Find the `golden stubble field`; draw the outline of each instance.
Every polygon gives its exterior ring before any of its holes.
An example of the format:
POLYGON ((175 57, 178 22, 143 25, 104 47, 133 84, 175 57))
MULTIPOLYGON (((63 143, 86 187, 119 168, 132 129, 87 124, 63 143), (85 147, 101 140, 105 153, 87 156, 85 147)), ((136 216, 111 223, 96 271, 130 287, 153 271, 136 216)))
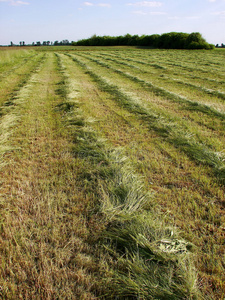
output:
POLYGON ((0 211, 1 221, 0 252, 1 258, 0 281, 0 292, 3 299, 123 299, 223 299, 225 293, 224 278, 225 219, 224 214, 225 154, 224 150, 225 140, 225 66, 223 50, 208 51, 160 50, 125 48, 84 48, 49 47, 45 48, 2 49, 0 53, 0 135, 0 211))

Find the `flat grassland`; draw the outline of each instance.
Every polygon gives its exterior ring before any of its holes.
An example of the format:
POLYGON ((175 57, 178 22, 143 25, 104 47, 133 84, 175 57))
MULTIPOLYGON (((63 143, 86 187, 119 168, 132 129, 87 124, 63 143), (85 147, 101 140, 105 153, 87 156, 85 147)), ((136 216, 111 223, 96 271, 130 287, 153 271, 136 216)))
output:
POLYGON ((0 299, 126 299, 224 299, 225 295, 225 83, 225 50, 210 51, 160 50, 117 47, 62 47, 0 49, 0 215, 0 299))

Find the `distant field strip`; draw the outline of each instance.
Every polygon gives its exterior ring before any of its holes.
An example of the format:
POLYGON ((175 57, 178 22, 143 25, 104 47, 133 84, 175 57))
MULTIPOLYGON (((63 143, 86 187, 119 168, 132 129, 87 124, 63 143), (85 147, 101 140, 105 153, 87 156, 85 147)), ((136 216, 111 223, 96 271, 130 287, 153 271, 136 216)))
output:
MULTIPOLYGON (((152 84, 151 82, 147 82, 137 77, 130 74, 131 73, 124 72, 119 69, 116 69, 106 64, 94 59, 90 59, 94 62, 106 68, 111 70, 116 73, 118 73, 123 76, 139 84, 146 89, 151 92, 153 92, 158 96, 162 96, 163 100, 167 99, 175 102, 179 104, 189 104, 187 105, 181 105, 183 106, 179 109, 187 109, 191 111, 195 111, 204 113, 208 115, 210 115, 210 113, 213 117, 219 117, 223 122, 225 115, 225 114, 215 110, 215 109, 209 106, 196 102, 191 101, 186 98, 180 96, 176 94, 170 92, 162 88, 157 87, 152 84)), ((160 101, 154 99, 150 100, 155 101, 158 105, 160 101)), ((199 124, 199 117, 197 114, 197 121, 199 124)), ((224 127, 223 124, 222 122, 222 127, 224 127)), ((193 118, 195 116, 192 116, 192 120, 193 118)), ((218 131, 218 126, 217 129, 218 131)))
POLYGON ((220 79, 224 80, 223 67, 224 69, 224 53, 222 52, 218 53, 214 53, 213 57, 205 52, 203 58, 203 52, 201 53, 197 51, 192 52, 188 51, 157 51, 152 55, 146 52, 143 55, 140 50, 139 52, 135 52, 133 57, 139 60, 145 61, 148 63, 154 62, 158 64, 163 67, 168 67, 172 69, 177 72, 182 71, 187 71, 188 73, 199 74, 206 77, 215 79, 215 71, 217 74, 217 80, 220 79))

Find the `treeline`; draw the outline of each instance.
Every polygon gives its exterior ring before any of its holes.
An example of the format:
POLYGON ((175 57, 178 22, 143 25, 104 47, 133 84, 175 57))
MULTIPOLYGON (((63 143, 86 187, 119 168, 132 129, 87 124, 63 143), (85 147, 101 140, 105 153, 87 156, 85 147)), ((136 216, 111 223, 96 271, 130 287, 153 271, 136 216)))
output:
POLYGON ((134 46, 139 46, 166 49, 213 49, 216 47, 212 44, 207 43, 200 33, 196 32, 190 33, 191 34, 179 32, 171 32, 169 33, 165 33, 161 35, 157 34, 149 35, 143 35, 141 36, 128 34, 123 36, 118 36, 114 37, 110 36, 98 36, 94 35, 90 38, 77 41, 72 43, 72 45, 77 46, 127 46, 125 45, 134 46))
POLYGON ((15 44, 11 41, 9 46, 13 47, 14 46, 67 46, 71 45, 72 41, 71 44, 66 38, 66 40, 51 42, 52 41, 47 41, 39 42, 41 41, 34 42, 31 44, 26 44, 25 41, 21 41, 20 40, 19 45, 15 44))

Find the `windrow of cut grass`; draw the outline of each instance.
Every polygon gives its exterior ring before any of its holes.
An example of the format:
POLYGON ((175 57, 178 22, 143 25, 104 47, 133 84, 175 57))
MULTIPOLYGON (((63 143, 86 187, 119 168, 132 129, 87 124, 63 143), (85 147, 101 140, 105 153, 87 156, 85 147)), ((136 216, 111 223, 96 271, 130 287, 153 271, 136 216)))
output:
MULTIPOLYGON (((28 69, 24 70, 23 79, 16 83, 16 86, 12 84, 8 91, 8 85, 3 86, 3 95, 1 94, 2 98, 3 104, 0 108, 0 166, 4 166, 4 157, 6 153, 13 150, 9 144, 9 140, 13 134, 13 130, 16 125, 19 121, 21 117, 21 94, 23 95, 27 88, 27 83, 33 80, 32 77, 38 71, 41 66, 43 62, 43 57, 38 59, 33 62, 30 67, 32 67, 26 75, 25 71, 28 69), (5 88, 6 93, 4 96, 4 89, 5 88)), ((7 82, 10 83, 10 81, 7 82)))
MULTIPOLYGON (((191 245, 177 235, 174 229, 165 225, 163 216, 158 217, 151 199, 152 195, 145 192, 143 183, 135 173, 127 157, 125 157, 122 150, 114 150, 94 131, 92 125, 93 119, 85 118, 86 114, 83 110, 83 104, 82 97, 77 99, 76 95, 77 87, 77 78, 70 67, 70 61, 64 59, 58 54, 63 68, 68 89, 67 102, 60 108, 68 112, 70 126, 74 126, 77 142, 74 146, 73 153, 81 159, 89 163, 89 167, 83 176, 88 185, 92 185, 93 192, 98 195, 99 207, 95 209, 97 214, 102 213, 104 221, 104 230, 95 237, 99 240, 98 244, 101 257, 104 257, 104 263, 110 271, 107 278, 102 278, 101 283, 103 287, 102 295, 105 299, 140 297, 144 299, 183 298, 187 297, 191 299, 198 296, 195 273, 192 263, 188 259, 188 250, 191 245)), ((64 88, 62 93, 66 93, 64 88)))
POLYGON ((126 109, 121 106, 115 99, 114 95, 107 91, 102 89, 101 85, 97 85, 95 80, 89 73, 91 64, 87 63, 88 70, 79 61, 72 64, 70 58, 61 56, 68 73, 68 77, 80 82, 83 97, 79 100, 85 116, 91 120, 92 127, 95 128, 100 135, 104 135, 109 143, 116 147, 123 146, 126 154, 130 159, 137 173, 143 176, 144 183, 147 190, 155 190, 155 202, 161 205, 161 211, 167 212, 166 219, 171 225, 171 219, 180 228, 183 230, 182 234, 190 241, 196 245, 197 257, 197 267, 200 273, 200 280, 206 299, 216 299, 223 295, 223 276, 224 272, 223 261, 223 235, 224 213, 223 209, 224 201, 224 188, 216 184, 213 179, 208 176, 209 168, 205 166, 195 164, 183 153, 172 147, 172 145, 149 129, 148 124, 126 109))
POLYGON ((36 54, 36 55, 31 58, 33 59, 27 59, 25 63, 24 64, 20 64, 13 72, 9 72, 0 83, 1 92, 0 99, 0 105, 10 105, 13 99, 15 94, 24 86, 32 74, 38 67, 44 59, 45 54, 36 54))
POLYGON ((98 280, 104 271, 93 254, 95 247, 91 248, 87 241, 90 236, 88 223, 96 203, 89 185, 85 185, 83 175, 88 166, 83 160, 78 160, 72 152, 74 136, 75 133, 70 131, 67 121, 66 111, 62 110, 65 100, 62 94, 58 95, 64 79, 60 74, 53 54, 49 53, 39 70, 21 90, 17 100, 19 107, 20 120, 8 144, 15 150, 5 155, 4 160, 6 164, 1 170, 1 240, 0 246, 1 260, 0 282, 2 299, 94 299, 99 287, 98 280))
POLYGON ((20 90, 17 96, 17 105, 15 109, 20 119, 7 143, 13 149, 4 156, 5 165, 1 167, 1 192, 0 197, 1 205, 0 248, 1 260, 0 273, 1 299, 64 299, 129 298, 156 299, 171 298, 178 299, 187 298, 191 299, 202 298, 198 290, 196 273, 192 264, 191 244, 180 237, 174 228, 165 225, 163 218, 158 217, 151 201, 151 196, 146 194, 142 182, 134 172, 132 167, 121 151, 116 151, 106 145, 105 141, 92 129, 91 122, 82 111, 82 92, 76 78, 67 77, 67 73, 58 57, 49 52, 38 70, 20 90))
MULTIPOLYGON (((133 64, 130 64, 124 61, 122 61, 116 58, 106 57, 103 55, 94 55, 94 58, 99 58, 115 63, 113 64, 121 65, 125 66, 127 68, 136 69, 138 73, 142 73, 148 74, 152 77, 153 74, 155 73, 155 78, 158 74, 158 84, 162 84, 165 85, 169 83, 171 84, 174 89, 176 83, 181 90, 185 87, 190 88, 191 88, 197 91, 203 92, 203 97, 205 95, 204 94, 208 94, 224 100, 225 100, 225 93, 215 90, 207 88, 188 82, 187 83, 187 79, 185 80, 180 79, 171 77, 172 74, 167 70, 167 72, 152 72, 149 68, 141 68, 133 64), (170 76, 167 76, 169 72, 170 76)), ((166 69, 153 63, 152 64, 148 63, 148 65, 150 65, 157 69, 166 69)), ((143 61, 142 64, 146 67, 146 65, 143 61)))
MULTIPOLYGON (((98 55, 99 60, 89 57, 92 61, 98 64, 122 75, 128 78, 141 84, 143 88, 146 88, 151 91, 158 96, 160 96, 172 101, 173 101, 182 105, 181 109, 184 109, 192 111, 198 111, 212 116, 213 117, 218 117, 223 120, 225 119, 225 113, 212 107, 212 102, 210 105, 206 105, 200 102, 196 101, 190 100, 176 93, 174 93, 159 86, 157 86, 151 82, 147 81, 144 79, 138 77, 137 74, 128 73, 126 67, 125 71, 115 68, 112 66, 103 62, 102 61, 102 57, 98 55)), ((208 94, 220 95, 222 99, 225 98, 225 94, 221 93, 217 91, 211 91, 207 89, 200 88, 200 90, 204 90, 208 94)), ((182 81, 178 81, 185 85, 193 87, 193 84, 187 84, 182 81)), ((140 72, 143 73, 143 70, 139 69, 138 74, 140 77, 140 72)), ((127 63, 125 67, 130 66, 127 63)), ((179 80, 173 80, 172 82, 177 81, 179 80)), ((114 62, 118 63, 115 59, 114 62)))
MULTIPOLYGON (((3 58, 1 62, 0 63, 0 79, 1 81, 11 73, 13 72, 29 60, 32 60, 35 55, 36 55, 34 51, 26 51, 24 54, 22 51, 22 55, 17 56, 15 52, 15 56, 12 56, 10 60, 9 61, 5 61, 3 58)), ((1 52, 0 55, 1 57, 1 52)))
POLYGON ((150 129, 155 131, 159 135, 161 136, 173 145, 186 153, 190 158, 194 160, 198 163, 204 164, 212 167, 217 178, 223 183, 225 182, 225 167, 223 161, 224 157, 222 152, 220 153, 213 151, 205 145, 198 142, 196 138, 193 138, 187 128, 179 128, 176 123, 175 124, 171 118, 166 119, 166 115, 161 116, 145 107, 145 105, 139 100, 131 96, 124 92, 119 88, 111 83, 107 82, 107 80, 96 74, 96 70, 92 69, 84 63, 76 58, 72 59, 76 61, 82 65, 92 77, 101 87, 105 91, 109 92, 113 95, 115 100, 123 107, 127 109, 131 112, 136 114, 143 120, 148 123, 150 129))
MULTIPOLYGON (((220 56, 220 61, 216 64, 220 66, 221 70, 215 69, 214 73, 212 72, 211 79, 207 74, 212 71, 210 67, 212 62, 208 64, 208 72, 199 73, 199 68, 200 62, 195 62, 196 57, 193 55, 188 57, 186 52, 178 54, 177 57, 171 57, 169 65, 163 63, 165 57, 167 57, 170 52, 168 50, 168 54, 160 56, 155 56, 155 52, 150 52, 150 55, 143 56, 143 51, 136 56, 134 52, 128 56, 128 55, 125 56, 118 53, 113 54, 108 52, 104 53, 101 53, 101 56, 112 59, 116 59, 119 63, 123 64, 127 64, 134 67, 141 68, 143 72, 150 72, 156 75, 163 76, 161 75, 168 76, 169 73, 171 78, 183 80, 190 82, 195 86, 197 82, 201 87, 212 90, 210 89, 225 91, 224 85, 225 81, 223 74, 223 62, 221 54, 220 56), (181 68, 179 64, 172 62, 182 60, 180 59, 184 58, 186 63, 190 62, 190 64, 194 65, 188 72, 181 68), (219 72, 221 73, 220 78, 214 76, 219 72)), ((204 56, 204 53, 200 52, 200 56, 204 56)))
MULTIPOLYGON (((220 152, 222 157, 223 142, 221 118, 201 114, 200 118, 211 119, 221 125, 220 132, 210 130, 196 119, 195 113, 179 110, 176 102, 169 101, 156 95, 137 82, 105 66, 101 66, 91 58, 106 64, 99 56, 98 49, 82 53, 83 49, 70 54, 61 48, 55 56, 52 51, 41 51, 45 58, 37 69, 13 97, 8 97, 14 105, 4 105, 2 119, 11 114, 16 118, 7 128, 11 130, 5 144, 9 149, 2 155, 0 202, 0 252, 1 256, 0 277, 0 297, 4 299, 213 299, 224 299, 224 226, 225 222, 224 207, 225 192, 223 183, 211 174, 215 167, 201 161, 204 150, 214 153, 220 152), (170 139, 182 136, 187 143, 194 142, 199 148, 200 158, 194 158, 170 139), (182 130, 191 133, 182 135, 182 130)), ((105 51, 112 55, 132 57, 139 56, 150 60, 151 55, 168 63, 180 56, 184 65, 185 56, 182 51, 163 51, 129 49, 121 51, 112 49, 105 51)), ((207 56, 206 61, 196 50, 196 60, 206 68, 211 58, 207 56)), ((143 80, 141 74, 128 72, 143 80)), ((217 53, 215 60, 219 66, 220 57, 217 53)), ((110 67, 126 72, 119 68, 110 63, 110 67)), ((134 66, 134 72, 141 72, 134 66)))
MULTIPOLYGON (((184 72, 191 73, 205 77, 207 77, 215 80, 215 72, 217 76, 216 80, 224 80, 224 71, 223 73, 224 65, 224 53, 223 51, 211 53, 207 53, 203 51, 171 51, 160 50, 158 51, 153 51, 153 53, 144 51, 135 52, 131 53, 133 58, 149 63, 155 62, 162 66, 171 69, 173 68, 175 72, 184 72)), ((121 51, 122 57, 125 57, 122 52, 121 51)))

